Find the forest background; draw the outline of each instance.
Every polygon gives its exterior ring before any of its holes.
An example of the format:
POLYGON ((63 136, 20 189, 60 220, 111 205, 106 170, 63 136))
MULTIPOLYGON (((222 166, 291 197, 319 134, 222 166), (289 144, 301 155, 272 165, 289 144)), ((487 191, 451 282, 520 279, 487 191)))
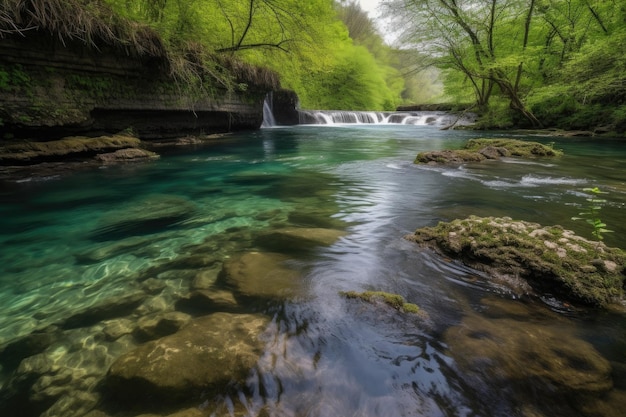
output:
POLYGON ((303 109, 395 110, 401 104, 450 103, 481 113, 480 127, 489 128, 530 127, 552 127, 624 133, 626 127, 626 0, 390 0, 381 2, 385 17, 392 22, 397 40, 392 45, 386 44, 374 22, 355 0, 139 0, 104 0, 113 11, 128 20, 148 25, 158 32, 168 51, 205 51, 194 55, 208 61, 223 56, 271 69, 279 74, 282 86, 297 92, 303 109))

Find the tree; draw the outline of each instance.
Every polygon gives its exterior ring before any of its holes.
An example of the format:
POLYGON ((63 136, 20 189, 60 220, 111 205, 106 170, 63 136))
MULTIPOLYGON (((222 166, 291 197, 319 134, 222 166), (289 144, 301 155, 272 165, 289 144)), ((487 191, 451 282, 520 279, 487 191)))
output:
MULTIPOLYGON (((305 107, 346 109, 350 107, 375 110, 394 110, 403 87, 402 76, 388 63, 392 58, 379 35, 372 30, 358 41, 352 39, 347 28, 338 16, 338 8, 333 0, 223 0, 105 0, 126 16, 147 23, 160 33, 171 51, 178 51, 178 59, 172 63, 184 69, 175 72, 195 76, 207 70, 220 74, 220 60, 241 60, 253 65, 269 68, 280 74, 282 86, 296 91, 305 107), (206 65, 201 71, 196 62, 217 59, 217 65, 206 65)), ((372 27, 370 20, 364 22, 372 27)))
POLYGON ((525 75, 524 68, 536 0, 491 0, 487 1, 465 0, 398 0, 392 6, 395 10, 409 16, 408 29, 404 37, 405 41, 419 45, 426 49, 441 68, 460 72, 466 77, 475 95, 476 103, 483 108, 487 107, 496 86, 502 95, 508 99, 510 108, 524 117, 531 125, 536 127, 541 125, 540 121, 528 110, 524 104, 521 92, 525 75), (505 28, 508 33, 503 37, 505 28))
POLYGON ((584 124, 581 119, 574 120, 569 113, 577 112, 598 123, 608 118, 601 115, 612 113, 615 124, 624 119, 623 84, 623 69, 624 53, 621 45, 626 17, 626 8, 620 0, 393 0, 389 9, 405 30, 402 39, 406 48, 418 49, 429 56, 445 76, 444 84, 448 94, 461 97, 464 93, 463 85, 470 87, 477 104, 487 113, 495 108, 505 98, 509 107, 518 117, 518 121, 534 127, 554 123, 581 128, 584 124), (603 108, 608 104, 620 107, 615 111, 603 108))

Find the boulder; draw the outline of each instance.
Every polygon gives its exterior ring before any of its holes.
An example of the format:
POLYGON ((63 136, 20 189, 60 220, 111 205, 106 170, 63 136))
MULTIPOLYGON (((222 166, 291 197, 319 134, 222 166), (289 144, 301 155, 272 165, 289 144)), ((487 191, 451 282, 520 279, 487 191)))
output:
POLYGON ((160 232, 192 216, 197 211, 194 203, 188 199, 181 196, 164 194, 153 194, 134 201, 130 201, 123 206, 107 213, 100 218, 96 229, 90 235, 92 240, 101 241, 122 240, 127 241, 129 237, 147 235, 160 232))
POLYGON ((152 340, 175 333, 188 324, 192 317, 185 313, 173 311, 167 313, 154 315, 154 316, 143 317, 138 321, 137 326, 134 330, 133 334, 140 340, 145 341, 152 340))
POLYGON ((482 155, 488 159, 498 159, 501 157, 505 157, 510 155, 510 153, 505 147, 487 146, 477 152, 482 155))
POLYGON ((281 299, 287 298, 297 294, 301 286, 301 276, 299 271, 291 268, 286 264, 290 257, 281 254, 258 252, 249 252, 224 262, 219 279, 228 287, 232 288, 236 294, 249 297, 255 297, 281 299))
POLYGON ((210 268, 202 269, 197 273, 192 281, 191 286, 192 289, 203 290, 212 288, 216 281, 222 268, 221 264, 217 264, 210 268))
POLYGON ((98 322, 127 315, 140 305, 146 299, 146 294, 142 291, 134 291, 122 296, 109 298, 97 304, 88 307, 74 314, 65 320, 62 327, 68 329, 89 326, 98 322))
POLYGON ((269 323, 269 318, 259 315, 240 315, 224 313, 218 313, 196 319, 179 332, 145 344, 119 357, 110 368, 106 380, 108 390, 115 400, 135 402, 144 398, 154 402, 169 402, 184 399, 191 399, 202 393, 219 391, 230 384, 243 382, 259 358, 263 348, 263 343, 260 337, 269 323))
POLYGON ((6 369, 11 369, 17 367, 22 360, 28 357, 41 353, 56 341, 62 335, 57 327, 52 326, 43 330, 38 330, 0 346, 0 367, 6 369))
MULTIPOLYGON (((444 340, 449 349, 450 356, 454 358, 461 369, 467 376, 480 380, 487 378, 490 385, 497 386, 500 382, 503 388, 510 388, 520 393, 549 392, 552 398, 575 398, 580 395, 589 394, 600 395, 612 389, 611 367, 608 361, 589 343, 576 337, 567 326, 544 325, 541 321, 524 320, 508 317, 490 318, 475 314, 470 314, 464 318, 460 324, 447 330, 444 335, 444 340)), ((527 400, 532 403, 536 401, 536 396, 527 400)))
POLYGON ((123 318, 118 319, 103 321, 104 327, 102 331, 107 341, 114 341, 125 335, 133 333, 134 327, 134 323, 129 319, 123 318))
POLYGON ((415 162, 417 164, 427 164, 431 165, 438 164, 461 164, 469 162, 480 162, 486 159, 484 156, 477 152, 470 152, 462 150, 442 150, 440 151, 432 151, 422 152, 417 155, 415 162))
POLYGON ((554 157, 562 155, 562 151, 555 149, 550 145, 545 145, 538 142, 514 139, 502 138, 497 139, 470 139, 463 148, 466 150, 474 152, 479 152, 487 147, 491 147, 495 148, 500 152, 506 152, 501 156, 512 156, 528 158, 537 157, 554 157))
POLYGON ((273 251, 286 253, 307 250, 321 246, 329 246, 346 234, 343 231, 334 229, 320 228, 286 227, 260 234, 255 241, 257 245, 273 251))
POLYGON ((158 255, 150 250, 150 246, 156 244, 160 239, 158 240, 151 236, 147 237, 143 236, 131 236, 125 239, 99 244, 97 246, 75 254, 75 257, 78 262, 86 264, 98 263, 119 255, 130 253, 139 254, 145 254, 148 256, 158 255))
POLYGON ((531 295, 548 295, 562 301, 578 304, 603 307, 623 299, 626 274, 626 253, 617 248, 611 248, 598 241, 590 241, 558 226, 545 227, 535 223, 513 220, 507 217, 500 218, 471 216, 466 219, 458 219, 448 223, 440 222, 437 226, 421 228, 405 238, 460 260, 467 265, 487 273, 490 278, 506 286, 518 296, 531 295), (520 279, 525 285, 520 286, 520 279))
POLYGON ((240 307, 232 292, 217 288, 211 288, 213 289, 199 290, 195 290, 186 298, 184 298, 176 302, 176 309, 181 311, 200 312, 234 311, 240 307))
POLYGON ((486 160, 496 160, 508 156, 512 156, 528 158, 537 157, 552 157, 559 156, 563 153, 549 146, 536 142, 511 139, 470 139, 462 149, 458 150, 448 150, 421 152, 417 156, 415 160, 415 164, 451 164, 455 165, 470 162, 480 162, 486 160))
POLYGON ((141 287, 146 293, 150 294, 155 295, 160 293, 166 288, 167 284, 161 280, 154 278, 148 278, 141 283, 141 287))

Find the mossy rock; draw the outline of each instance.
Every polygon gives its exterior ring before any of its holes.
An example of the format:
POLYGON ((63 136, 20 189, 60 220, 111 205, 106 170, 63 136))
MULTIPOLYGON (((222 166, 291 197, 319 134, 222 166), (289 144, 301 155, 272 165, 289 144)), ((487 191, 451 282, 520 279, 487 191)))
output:
POLYGON ((405 299, 401 295, 379 291, 369 291, 361 292, 350 291, 346 292, 340 292, 341 295, 349 299, 357 299, 374 304, 379 303, 383 303, 401 312, 413 314, 419 314, 420 310, 418 306, 411 303, 407 303, 405 299))
POLYGON ((0 147, 0 163, 4 164, 17 163, 29 163, 38 162, 42 160, 62 160, 69 155, 86 154, 95 154, 105 152, 113 152, 120 149, 133 148, 137 148, 141 146, 141 142, 138 138, 125 135, 113 135, 93 138, 85 137, 67 137, 59 140, 49 141, 27 141, 12 143, 0 147))
POLYGON ((415 164, 460 164, 470 162, 480 162, 486 160, 494 160, 504 157, 510 156, 527 158, 538 157, 554 157, 562 155, 562 152, 554 149, 550 146, 536 142, 511 139, 471 139, 466 144, 463 149, 457 150, 448 150, 421 152, 416 156, 415 164))
POLYGON ((523 157, 527 158, 534 157, 553 157, 563 155, 562 151, 554 149, 552 146, 542 144, 537 142, 512 139, 470 139, 463 148, 469 151, 477 152, 489 146, 497 148, 503 148, 507 150, 511 156, 523 157))
MULTIPOLYGON (((444 254, 460 260, 466 265, 485 272, 503 283, 513 283, 521 279, 526 282, 532 291, 539 294, 549 294, 562 301, 601 307, 623 299, 626 274, 626 253, 618 248, 612 248, 599 241, 590 241, 558 226, 543 227, 539 224, 503 218, 470 216, 469 218, 450 222, 440 222, 437 226, 421 228, 405 238, 421 245, 432 248, 444 254)), ((522 287, 509 285, 512 290, 519 292, 522 287)))

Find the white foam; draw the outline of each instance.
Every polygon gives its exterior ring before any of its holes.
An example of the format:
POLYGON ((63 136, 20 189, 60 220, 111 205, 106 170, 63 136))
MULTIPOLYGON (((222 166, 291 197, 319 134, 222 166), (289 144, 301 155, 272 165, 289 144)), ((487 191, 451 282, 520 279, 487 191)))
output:
POLYGON ((565 177, 542 177, 529 174, 522 177, 521 181, 520 181, 522 185, 530 186, 549 185, 575 185, 584 184, 586 181, 582 179, 569 178, 565 177))

